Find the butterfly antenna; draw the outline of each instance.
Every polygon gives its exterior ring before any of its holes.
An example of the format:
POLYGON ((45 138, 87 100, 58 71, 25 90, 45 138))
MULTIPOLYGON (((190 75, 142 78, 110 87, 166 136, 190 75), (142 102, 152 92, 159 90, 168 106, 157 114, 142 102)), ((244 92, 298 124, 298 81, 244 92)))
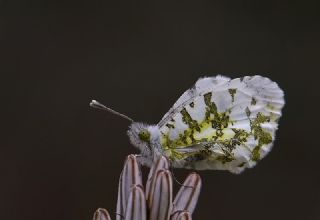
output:
POLYGON ((114 110, 110 108, 109 108, 95 100, 92 100, 90 103, 90 107, 91 107, 103 110, 119 116, 128 120, 131 122, 134 122, 134 120, 129 117, 114 110))

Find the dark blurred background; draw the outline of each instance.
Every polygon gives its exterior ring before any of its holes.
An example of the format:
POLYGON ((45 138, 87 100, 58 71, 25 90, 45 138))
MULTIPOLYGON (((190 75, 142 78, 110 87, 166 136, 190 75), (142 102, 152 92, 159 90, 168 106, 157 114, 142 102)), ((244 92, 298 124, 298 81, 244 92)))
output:
MULTIPOLYGON (((2 136, 0 150, 0 219, 7 220, 89 220, 97 207, 104 207, 114 213, 116 205, 118 178, 126 155, 138 152, 130 145, 126 133, 128 122, 111 114, 89 108, 88 104, 93 98, 139 121, 157 123, 182 93, 200 77, 221 74, 231 77, 259 74, 266 76, 277 82, 285 92, 286 102, 273 151, 254 168, 237 175, 219 171, 200 171, 204 183, 199 203, 193 219, 241 220, 272 219, 320 219, 319 124, 319 38, 319 4, 315 1, 130 1, 73 0, 58 1, 2 0, 0 4, 0 52, 2 136)), ((175 169, 175 174, 181 182, 188 171, 175 169)))

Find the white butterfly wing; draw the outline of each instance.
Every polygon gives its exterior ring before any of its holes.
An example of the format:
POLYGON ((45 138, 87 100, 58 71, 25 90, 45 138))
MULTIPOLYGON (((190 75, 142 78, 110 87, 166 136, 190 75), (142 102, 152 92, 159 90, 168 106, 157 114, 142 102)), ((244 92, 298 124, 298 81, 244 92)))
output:
POLYGON ((161 142, 164 152, 172 161, 174 166, 198 169, 218 169, 229 170, 232 172, 240 172, 246 167, 250 167, 254 166, 257 160, 262 158, 269 152, 272 147, 278 120, 281 115, 281 110, 284 104, 283 92, 276 83, 265 77, 258 76, 239 78, 232 80, 226 77, 220 76, 199 79, 193 87, 185 92, 158 124, 161 134, 161 142), (247 137, 244 139, 239 139, 239 134, 247 137))

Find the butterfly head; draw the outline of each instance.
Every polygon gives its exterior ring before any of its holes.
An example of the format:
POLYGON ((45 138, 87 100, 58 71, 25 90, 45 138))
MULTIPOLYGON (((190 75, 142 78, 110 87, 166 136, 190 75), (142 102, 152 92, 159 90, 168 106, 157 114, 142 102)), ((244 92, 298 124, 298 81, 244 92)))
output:
POLYGON ((131 143, 136 147, 142 151, 143 151, 146 149, 150 149, 151 133, 149 130, 149 125, 137 122, 133 122, 129 127, 128 134, 131 143))
POLYGON ((158 132, 159 134, 159 130, 157 126, 148 125, 143 123, 135 122, 133 122, 130 126, 128 132, 127 132, 131 143, 141 151, 141 155, 146 158, 153 158, 154 152, 154 145, 157 141, 159 137, 158 132))

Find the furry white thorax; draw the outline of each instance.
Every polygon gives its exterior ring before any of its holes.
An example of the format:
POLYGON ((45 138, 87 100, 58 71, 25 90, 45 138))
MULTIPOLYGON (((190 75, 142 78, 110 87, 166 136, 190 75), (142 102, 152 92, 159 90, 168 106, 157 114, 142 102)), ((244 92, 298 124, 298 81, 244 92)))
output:
POLYGON ((156 125, 150 125, 138 122, 134 122, 129 126, 129 130, 127 132, 128 135, 131 143, 141 151, 141 157, 138 158, 140 163, 147 166, 151 166, 154 158, 160 156, 162 153, 160 142, 160 131, 158 126, 156 125), (139 136, 140 132, 142 132, 143 131, 147 131, 150 136, 149 140, 147 141, 143 141, 139 136))

